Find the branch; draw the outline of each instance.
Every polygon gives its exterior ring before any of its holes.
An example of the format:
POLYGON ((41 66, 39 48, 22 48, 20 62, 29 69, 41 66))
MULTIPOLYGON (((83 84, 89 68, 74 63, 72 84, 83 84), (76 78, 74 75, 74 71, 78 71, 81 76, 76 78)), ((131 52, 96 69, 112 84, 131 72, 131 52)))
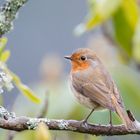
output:
MULTIPOLYGON (((36 117, 39 118, 45 117, 46 113, 47 113, 48 105, 48 97, 49 93, 47 92, 46 91, 45 96, 44 104, 41 110, 36 117)), ((13 140, 17 132, 15 131, 8 131, 7 134, 7 140, 13 140)))
MULTIPOLYGON (((72 120, 58 120, 43 118, 32 118, 21 116, 23 117, 16 117, 14 113, 9 113, 5 108, 1 107, 0 108, 0 128, 17 131, 32 130, 36 129, 38 125, 40 122, 44 122, 48 127, 51 130, 61 130, 77 132, 82 133, 90 134, 98 136, 101 135, 105 135, 109 136, 118 135, 137 134, 139 134, 140 136, 140 131, 139 122, 137 122, 135 119, 134 123, 138 123, 138 128, 139 129, 133 130, 129 130, 124 127, 124 125, 116 125, 111 127, 108 125, 98 125, 88 124, 84 124, 80 121, 72 120)), ((133 115, 132 115, 129 110, 129 115, 134 119, 133 115)))
POLYGON ((13 27, 13 20, 17 17, 17 13, 18 11, 28 0, 7 0, 5 4, 2 4, 4 5, 0 7, 0 36, 1 36, 6 33, 10 31, 13 27))
POLYGON ((105 24, 101 24, 103 25, 101 26, 102 32, 104 36, 111 45, 116 46, 117 46, 116 42, 113 38, 113 37, 110 32, 108 28, 108 27, 107 23, 103 23, 105 24))

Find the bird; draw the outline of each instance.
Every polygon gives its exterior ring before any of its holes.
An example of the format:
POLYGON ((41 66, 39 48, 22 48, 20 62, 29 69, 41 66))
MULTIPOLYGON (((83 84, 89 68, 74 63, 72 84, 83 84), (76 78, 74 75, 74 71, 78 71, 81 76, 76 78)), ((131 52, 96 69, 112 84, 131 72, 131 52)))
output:
POLYGON ((71 89, 74 94, 74 95, 79 103, 85 106, 91 110, 90 114, 85 118, 83 122, 86 123, 91 114, 95 111, 106 109, 108 109, 110 113, 110 124, 112 127, 112 117, 111 113, 112 111, 117 113, 117 114, 120 118, 127 129, 135 129, 135 125, 134 124, 129 118, 125 110, 124 104, 122 98, 116 85, 114 81, 108 71, 99 58, 93 50, 88 48, 80 48, 75 51, 69 56, 64 56, 64 58, 69 59, 71 62, 71 68, 69 81, 71 89))

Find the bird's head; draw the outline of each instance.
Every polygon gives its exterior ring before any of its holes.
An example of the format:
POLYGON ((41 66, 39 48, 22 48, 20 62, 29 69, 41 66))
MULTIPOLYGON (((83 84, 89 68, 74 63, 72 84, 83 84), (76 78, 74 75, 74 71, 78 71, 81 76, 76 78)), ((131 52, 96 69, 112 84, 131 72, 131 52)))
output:
POLYGON ((72 66, 72 70, 73 72, 75 71, 84 70, 90 67, 91 65, 92 67, 92 63, 96 61, 98 61, 98 59, 96 55, 93 51, 93 50, 86 48, 81 48, 77 50, 69 56, 65 56, 64 58, 69 59, 71 62, 72 66))

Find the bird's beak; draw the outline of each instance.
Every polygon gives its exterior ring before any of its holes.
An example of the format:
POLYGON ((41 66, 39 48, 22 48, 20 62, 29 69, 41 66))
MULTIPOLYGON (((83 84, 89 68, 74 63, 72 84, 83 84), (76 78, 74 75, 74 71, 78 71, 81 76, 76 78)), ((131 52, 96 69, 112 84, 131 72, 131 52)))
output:
POLYGON ((64 56, 65 59, 73 60, 71 58, 71 56, 64 56))

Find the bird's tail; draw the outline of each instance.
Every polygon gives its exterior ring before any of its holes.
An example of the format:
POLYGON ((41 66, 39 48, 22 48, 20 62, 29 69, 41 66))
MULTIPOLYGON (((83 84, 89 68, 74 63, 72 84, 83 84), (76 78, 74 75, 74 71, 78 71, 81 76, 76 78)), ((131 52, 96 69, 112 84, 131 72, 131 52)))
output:
POLYGON ((117 113, 122 120, 124 124, 127 129, 136 129, 136 127, 134 123, 134 122, 131 121, 126 112, 124 108, 125 107, 120 106, 118 102, 116 100, 115 104, 115 108, 117 113))

